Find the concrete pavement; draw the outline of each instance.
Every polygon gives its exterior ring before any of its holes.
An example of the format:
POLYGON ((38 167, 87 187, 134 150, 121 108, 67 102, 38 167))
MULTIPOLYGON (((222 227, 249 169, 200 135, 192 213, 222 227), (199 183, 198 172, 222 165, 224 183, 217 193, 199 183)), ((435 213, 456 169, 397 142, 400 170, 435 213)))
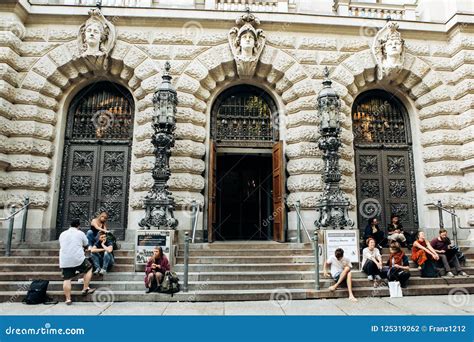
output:
POLYGON ((474 311, 474 295, 413 296, 400 298, 376 297, 360 298, 357 303, 353 303, 346 299, 294 300, 287 298, 272 301, 218 302, 109 302, 77 302, 70 306, 60 303, 53 305, 27 305, 20 303, 0 303, 0 315, 152 315, 156 316, 165 315, 255 315, 389 315, 472 315, 474 311))

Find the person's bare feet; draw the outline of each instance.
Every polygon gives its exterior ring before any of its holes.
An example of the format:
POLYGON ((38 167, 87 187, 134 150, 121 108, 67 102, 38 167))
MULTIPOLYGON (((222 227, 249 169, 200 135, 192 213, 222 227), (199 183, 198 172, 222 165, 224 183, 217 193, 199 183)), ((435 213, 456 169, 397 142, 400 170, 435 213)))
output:
POLYGON ((332 292, 334 292, 337 288, 337 286, 335 285, 333 285, 329 287, 328 290, 332 292))
POLYGON ((353 302, 358 302, 358 300, 353 296, 349 296, 349 300, 353 302))

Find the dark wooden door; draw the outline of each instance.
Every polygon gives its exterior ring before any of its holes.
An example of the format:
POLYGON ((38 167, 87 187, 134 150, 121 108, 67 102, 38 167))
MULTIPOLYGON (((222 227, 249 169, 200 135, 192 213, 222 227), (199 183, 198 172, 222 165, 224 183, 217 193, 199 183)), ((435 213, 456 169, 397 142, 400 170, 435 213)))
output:
POLYGON ((395 214, 399 215, 403 226, 409 229, 413 229, 417 228, 414 198, 410 172, 411 169, 409 151, 405 150, 359 149, 356 152, 356 165, 358 212, 358 222, 361 230, 365 227, 369 218, 376 217, 380 220, 380 226, 385 229, 390 221, 391 214, 395 214))
POLYGON ((216 222, 216 167, 216 147, 215 142, 211 139, 210 143, 209 156, 208 186, 208 206, 207 219, 208 241, 213 242, 215 238, 214 235, 214 230, 216 222))
POLYGON ((273 172, 272 176, 273 182, 273 213, 274 217, 273 222, 273 238, 275 241, 284 242, 285 211, 285 207, 284 198, 285 190, 283 154, 283 142, 279 141, 273 145, 272 160, 272 166, 273 172))
POLYGON ((68 228, 72 219, 78 217, 81 221, 81 227, 85 230, 90 226, 91 220, 101 212, 106 211, 109 215, 108 226, 120 240, 124 238, 127 221, 131 142, 133 129, 133 104, 130 93, 124 87, 108 82, 99 82, 91 85, 79 93, 73 101, 68 114, 62 172, 60 197, 58 207, 57 234, 68 228))

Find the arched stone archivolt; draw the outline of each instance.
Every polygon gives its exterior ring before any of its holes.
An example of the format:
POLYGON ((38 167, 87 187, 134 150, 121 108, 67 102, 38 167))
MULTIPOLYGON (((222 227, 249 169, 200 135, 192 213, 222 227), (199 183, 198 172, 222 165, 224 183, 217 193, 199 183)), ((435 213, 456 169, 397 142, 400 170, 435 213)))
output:
MULTIPOLYGON (((128 85, 136 100, 135 130, 132 162, 153 153, 151 142, 142 139, 140 132, 146 130, 142 117, 151 114, 153 109, 151 98, 160 79, 159 75, 161 68, 160 62, 155 61, 138 48, 122 41, 118 41, 110 57, 111 61, 108 71, 101 71, 90 66, 81 58, 77 58, 77 45, 74 40, 54 48, 39 59, 26 74, 16 90, 14 104, 12 108, 12 119, 18 119, 17 124, 24 133, 9 137, 6 143, 11 166, 6 176, 12 179, 22 179, 22 185, 6 180, 5 184, 13 195, 21 198, 28 192, 35 207, 45 208, 50 204, 52 160, 54 154, 61 151, 54 151, 60 145, 57 141, 57 115, 61 112, 59 107, 64 93, 73 85, 82 80, 99 76, 101 80, 109 78, 111 82, 119 80, 128 85), (27 168, 36 172, 22 171, 21 167, 27 168)), ((134 166, 132 172, 137 171, 134 166)))
MULTIPOLYGON (((427 195, 425 202, 435 202, 440 199, 447 204, 463 208, 474 208, 474 199, 465 192, 472 191, 473 185, 467 181, 467 176, 463 176, 460 166, 466 158, 462 148, 473 136, 466 136, 460 124, 463 120, 464 114, 468 108, 465 100, 456 98, 453 86, 443 82, 441 76, 419 57, 407 54, 403 67, 398 77, 388 84, 391 89, 399 89, 402 97, 408 97, 413 100, 418 113, 411 113, 410 120, 419 120, 419 125, 421 132, 412 132, 412 134, 421 134, 420 141, 423 164, 424 184, 427 195), (453 149, 459 152, 452 153, 453 149)), ((349 138, 347 147, 352 149, 352 129, 351 108, 356 96, 363 91, 373 86, 375 81, 375 62, 367 49, 353 55, 333 70, 331 74, 335 88, 340 95, 343 101, 342 111, 344 115, 343 130, 348 129, 349 138)), ((382 89, 384 84, 380 83, 382 89)))

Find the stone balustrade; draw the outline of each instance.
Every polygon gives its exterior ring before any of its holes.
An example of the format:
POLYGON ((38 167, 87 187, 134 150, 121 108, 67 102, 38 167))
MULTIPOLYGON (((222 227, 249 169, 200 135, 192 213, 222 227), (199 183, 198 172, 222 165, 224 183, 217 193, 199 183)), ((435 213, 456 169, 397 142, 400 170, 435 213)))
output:
POLYGON ((334 0, 334 9, 337 15, 369 18, 385 18, 389 17, 395 20, 417 20, 416 9, 417 4, 387 4, 363 2, 354 2, 350 0, 334 0))

